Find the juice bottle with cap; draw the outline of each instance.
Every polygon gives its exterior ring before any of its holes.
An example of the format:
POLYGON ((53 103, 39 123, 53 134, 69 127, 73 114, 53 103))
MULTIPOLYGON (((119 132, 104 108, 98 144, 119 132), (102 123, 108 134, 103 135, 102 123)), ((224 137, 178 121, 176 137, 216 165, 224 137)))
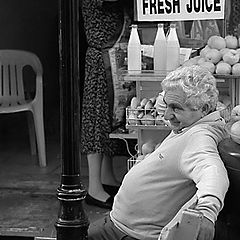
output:
POLYGON ((137 74, 141 72, 141 68, 142 62, 141 48, 141 44, 140 39, 138 33, 138 29, 137 25, 132 25, 130 36, 128 43, 127 62, 128 60, 128 71, 131 73, 137 74))
POLYGON ((166 37, 164 31, 164 25, 162 24, 158 24, 157 32, 156 35, 154 43, 154 56, 153 54, 154 62, 154 71, 158 72, 162 72, 166 71, 166 67, 167 49, 167 44, 166 37))
POLYGON ((180 46, 176 30, 176 25, 172 23, 171 25, 170 23, 170 28, 169 33, 167 37, 167 58, 166 69, 168 72, 174 70, 180 66, 180 46))

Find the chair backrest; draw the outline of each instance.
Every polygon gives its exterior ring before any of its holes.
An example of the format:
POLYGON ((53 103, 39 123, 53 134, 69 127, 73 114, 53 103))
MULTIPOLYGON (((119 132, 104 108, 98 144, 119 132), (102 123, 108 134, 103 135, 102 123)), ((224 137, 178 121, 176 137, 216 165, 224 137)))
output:
POLYGON ((24 87, 23 80, 23 70, 25 66, 30 66, 37 76, 42 76, 43 72, 42 64, 37 56, 33 53, 21 50, 10 50, 0 50, 0 104, 4 106, 4 102, 13 101, 20 102, 25 99, 24 87))

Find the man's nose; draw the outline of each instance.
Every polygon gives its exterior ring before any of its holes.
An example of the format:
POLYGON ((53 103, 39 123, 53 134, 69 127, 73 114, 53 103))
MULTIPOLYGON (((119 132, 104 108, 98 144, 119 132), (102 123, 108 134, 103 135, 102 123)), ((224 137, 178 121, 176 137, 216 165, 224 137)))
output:
POLYGON ((173 112, 170 108, 166 108, 164 115, 164 119, 167 120, 169 120, 173 118, 174 116, 173 117, 173 112))

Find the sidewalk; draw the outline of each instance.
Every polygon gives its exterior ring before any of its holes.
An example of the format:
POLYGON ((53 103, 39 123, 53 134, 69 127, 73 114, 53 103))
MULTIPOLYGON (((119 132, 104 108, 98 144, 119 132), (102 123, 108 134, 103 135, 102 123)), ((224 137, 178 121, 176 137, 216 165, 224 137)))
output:
MULTIPOLYGON (((25 127, 16 130, 16 128, 10 129, 0 128, 0 165, 1 163, 0 174, 0 239, 8 240, 23 239, 22 237, 33 239, 40 236, 56 238, 55 224, 59 208, 59 202, 56 195, 56 191, 60 184, 61 176, 61 165, 59 139, 55 137, 48 138, 46 143, 47 147, 47 168, 40 168, 36 159, 31 156, 28 136, 28 132, 25 127)), ((108 210, 88 205, 83 202, 83 207, 90 223, 96 220, 108 212, 108 210)), ((127 170, 127 156, 116 156, 114 159, 114 165, 115 173, 120 181, 127 170)), ((83 156, 81 160, 81 177, 83 185, 87 190, 88 184, 88 169, 86 157, 83 156)))

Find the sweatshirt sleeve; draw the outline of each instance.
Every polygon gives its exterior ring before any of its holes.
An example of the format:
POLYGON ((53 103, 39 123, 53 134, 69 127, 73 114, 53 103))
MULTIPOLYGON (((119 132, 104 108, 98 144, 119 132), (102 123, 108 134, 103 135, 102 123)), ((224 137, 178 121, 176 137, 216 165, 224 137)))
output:
POLYGON ((188 139, 187 147, 185 149, 183 153, 179 164, 181 169, 185 176, 191 179, 195 182, 197 190, 196 194, 197 194, 198 201, 196 209, 200 211, 209 219, 213 222, 215 222, 220 211, 223 208, 225 195, 227 191, 229 186, 229 182, 227 172, 222 161, 218 152, 216 140, 212 137, 210 133, 201 130, 192 134, 188 139))

